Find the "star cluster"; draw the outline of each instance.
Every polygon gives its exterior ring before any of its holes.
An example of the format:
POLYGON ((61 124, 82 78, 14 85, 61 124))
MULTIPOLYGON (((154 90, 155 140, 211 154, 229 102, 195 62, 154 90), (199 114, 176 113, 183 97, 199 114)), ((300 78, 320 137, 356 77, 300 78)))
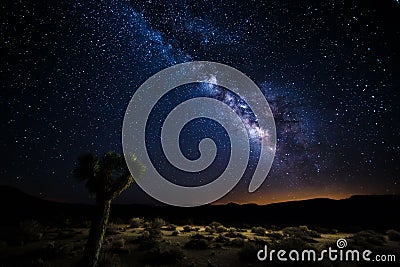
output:
MULTIPOLYGON (((34 194, 41 194, 49 198, 73 201, 87 201, 84 186, 77 183, 71 174, 77 155, 88 151, 100 154, 110 150, 121 151, 121 128, 125 109, 136 89, 150 76, 167 67, 180 63, 197 60, 215 61, 229 65, 245 73, 259 86, 269 103, 275 118, 278 139, 276 156, 268 179, 256 193, 248 194, 246 188, 257 160, 258 138, 268 138, 268 131, 259 127, 256 118, 245 102, 228 90, 207 83, 190 86, 187 90, 176 90, 159 104, 154 116, 154 125, 162 123, 158 120, 181 101, 199 96, 208 96, 219 100, 230 106, 244 120, 252 150, 248 169, 238 187, 220 202, 253 202, 262 203, 308 197, 344 197, 352 194, 399 193, 399 140, 400 32, 398 28, 400 13, 399 1, 293 1, 160 1, 79 1, 23 1, 2 2, 0 31, 2 39, 1 90, 2 167, 0 171, 1 183, 14 185, 34 194)), ((198 157, 197 143, 199 138, 212 136, 216 141, 220 154, 215 166, 207 172, 180 182, 189 185, 196 185, 219 173, 229 155, 228 140, 222 128, 207 120, 199 120, 184 128, 182 135, 182 151, 189 159, 198 157)), ((136 187, 120 198, 124 202, 151 202, 149 198, 136 187)), ((180 176, 171 170, 170 177, 180 176)), ((157 157, 157 144, 154 148, 157 157)))

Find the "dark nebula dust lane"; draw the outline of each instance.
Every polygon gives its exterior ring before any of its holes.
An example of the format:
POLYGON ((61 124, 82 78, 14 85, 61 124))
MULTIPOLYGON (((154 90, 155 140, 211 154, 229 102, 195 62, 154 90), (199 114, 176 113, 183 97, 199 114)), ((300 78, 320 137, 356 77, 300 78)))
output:
MULTIPOLYGON (((277 152, 268 178, 256 193, 248 194, 247 187, 256 164, 259 151, 258 139, 269 134, 257 124, 257 119, 245 101, 226 89, 206 83, 194 85, 186 90, 177 90, 157 105, 152 117, 157 119, 184 100, 199 96, 212 97, 225 103, 241 117, 249 134, 252 152, 245 175, 237 187, 219 202, 260 203, 315 197, 343 198, 355 194, 399 194, 400 143, 399 139, 400 35, 399 25, 400 3, 394 0, 370 1, 216 1, 26 1, 1 2, 1 96, 0 100, 1 154, 0 183, 15 186, 35 195, 66 201, 89 202, 84 185, 77 182, 71 174, 78 155, 85 152, 103 153, 110 150, 121 152, 121 127, 126 108, 136 89, 150 76, 167 67, 180 63, 198 60, 219 62, 234 67, 247 75, 259 86, 270 105, 275 119, 277 134, 277 152)), ((181 149, 188 158, 197 158, 198 140, 192 136, 210 137, 217 140, 219 157, 208 173, 219 174, 229 156, 229 140, 222 128, 209 121, 197 121, 186 127, 181 135, 181 149)), ((135 185, 118 200, 123 203, 154 203, 151 199, 135 185)), ((181 176, 179 183, 195 186, 209 180, 208 175, 181 176)), ((163 156, 158 143, 150 138, 148 147, 157 159, 163 156)), ((173 180, 180 174, 167 167, 163 172, 173 180)), ((160 122, 155 120, 149 136, 156 136, 160 122)))

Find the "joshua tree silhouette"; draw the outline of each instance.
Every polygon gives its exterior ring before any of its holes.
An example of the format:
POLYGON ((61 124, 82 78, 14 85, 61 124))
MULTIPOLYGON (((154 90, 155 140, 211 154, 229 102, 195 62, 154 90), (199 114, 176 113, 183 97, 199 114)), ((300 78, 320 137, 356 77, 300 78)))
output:
POLYGON ((90 194, 95 197, 97 210, 92 222, 90 231, 83 257, 83 264, 86 266, 95 267, 98 261, 109 216, 111 201, 129 187, 133 180, 133 175, 136 178, 144 172, 144 166, 137 162, 136 157, 132 156, 131 160, 133 161, 135 168, 133 168, 134 173, 131 175, 122 156, 115 152, 108 152, 99 159, 95 154, 82 154, 78 159, 78 164, 73 173, 78 179, 85 182, 90 194))

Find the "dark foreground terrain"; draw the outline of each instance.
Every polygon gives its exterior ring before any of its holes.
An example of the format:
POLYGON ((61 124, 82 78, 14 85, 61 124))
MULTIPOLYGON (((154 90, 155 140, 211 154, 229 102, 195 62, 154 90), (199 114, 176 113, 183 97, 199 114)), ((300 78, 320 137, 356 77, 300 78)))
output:
MULTIPOLYGON (((400 196, 357 196, 342 200, 318 199, 303 201, 282 203, 263 206, 233 204, 185 209, 165 206, 151 207, 136 205, 113 205, 112 210, 111 221, 107 230, 100 266, 284 266, 290 265, 317 266, 377 266, 376 255, 380 256, 382 266, 397 266, 400 259, 400 223, 397 215, 400 202, 400 196), (322 261, 318 261, 321 251, 330 248, 339 250, 336 241, 344 238, 347 246, 340 248, 344 251, 358 249, 361 253, 367 249, 372 251, 371 262, 348 260, 332 261, 326 256, 322 261), (271 250, 287 250, 286 259, 291 250, 301 251, 307 249, 316 251, 316 262, 312 257, 304 262, 289 260, 281 263, 274 255, 273 260, 258 261, 256 253, 266 245, 271 250)), ((0 266, 76 266, 82 254, 90 226, 90 220, 93 210, 93 206, 60 203, 52 202, 36 198, 10 187, 0 187, 0 200, 3 217, 0 224, 0 266)))

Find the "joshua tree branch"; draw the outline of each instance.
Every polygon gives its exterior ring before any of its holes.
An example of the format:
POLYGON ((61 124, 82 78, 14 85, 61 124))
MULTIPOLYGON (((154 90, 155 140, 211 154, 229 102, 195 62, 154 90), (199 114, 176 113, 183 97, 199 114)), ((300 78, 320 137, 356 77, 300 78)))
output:
POLYGON ((107 198, 109 199, 113 199, 119 195, 130 186, 130 185, 133 181, 133 178, 131 174, 129 173, 122 175, 113 185, 109 192, 108 191, 107 198))

